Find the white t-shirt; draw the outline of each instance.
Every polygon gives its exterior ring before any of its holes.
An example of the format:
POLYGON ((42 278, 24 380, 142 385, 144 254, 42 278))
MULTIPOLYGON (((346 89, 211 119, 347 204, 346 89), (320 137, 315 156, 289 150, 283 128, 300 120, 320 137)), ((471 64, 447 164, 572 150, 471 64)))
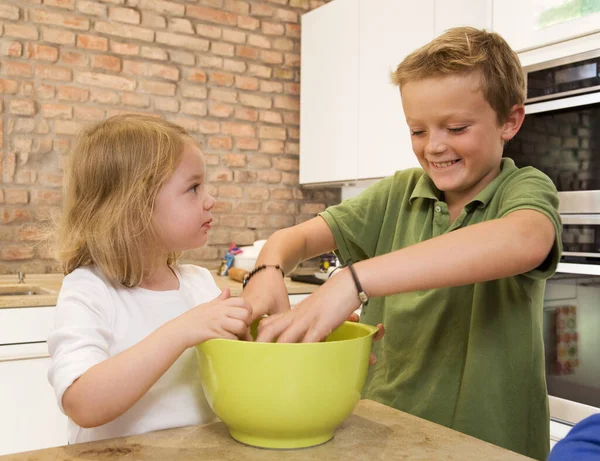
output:
MULTIPOLYGON (((57 301, 54 329, 47 340, 52 361, 47 377, 55 390, 59 407, 63 413, 62 398, 67 388, 89 368, 133 346, 170 320, 198 305, 210 301, 219 295, 220 291, 208 270, 194 265, 180 265, 174 269, 180 283, 179 290, 155 291, 142 288, 126 288, 111 284, 100 270, 94 266, 80 267, 65 277, 57 301)), ((216 419, 206 400, 199 380, 197 363, 194 347, 184 352, 147 393, 126 412, 111 422, 95 428, 81 428, 69 418, 68 425, 68 443, 77 443, 149 432, 168 428, 207 423, 216 419)))

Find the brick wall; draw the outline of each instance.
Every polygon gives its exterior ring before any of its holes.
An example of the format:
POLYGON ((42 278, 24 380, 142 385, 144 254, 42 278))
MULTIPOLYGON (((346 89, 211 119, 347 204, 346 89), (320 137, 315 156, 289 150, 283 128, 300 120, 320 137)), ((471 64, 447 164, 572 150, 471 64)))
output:
POLYGON ((299 138, 300 15, 329 0, 198 0, 194 1, 132 0, 1 0, 0 9, 0 151, 2 159, 0 166, 0 273, 58 271, 49 248, 35 244, 42 225, 61 206, 63 169, 77 130, 85 124, 124 112, 152 112, 184 126, 201 144, 207 161, 210 192, 216 197, 215 224, 207 247, 192 252, 185 258, 214 269, 231 241, 243 246, 270 235, 275 230, 304 221, 340 199, 338 189, 305 189, 298 186, 299 138))

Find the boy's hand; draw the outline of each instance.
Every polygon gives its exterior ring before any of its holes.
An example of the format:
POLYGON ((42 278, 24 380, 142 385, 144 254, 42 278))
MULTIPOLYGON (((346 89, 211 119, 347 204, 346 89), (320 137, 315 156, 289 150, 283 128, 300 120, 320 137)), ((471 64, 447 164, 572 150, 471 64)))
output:
POLYGON ((252 315, 253 320, 261 318, 265 315, 272 315, 289 311, 290 307, 289 299, 284 279, 280 271, 271 267, 267 267, 253 275, 251 279, 245 287, 241 296, 251 305, 253 310, 252 315))
POLYGON ((229 289, 225 288, 218 297, 207 303, 201 304, 174 319, 175 329, 187 349, 210 339, 218 338, 251 340, 249 327, 252 322, 252 309, 249 303, 241 298, 231 298, 229 289))
MULTIPOLYGON (((377 326, 378 330, 373 336, 372 340, 375 342, 379 340, 383 337, 385 333, 385 329, 380 322, 377 326)), ((349 316, 348 321, 355 322, 359 322, 359 315, 354 312, 349 316)), ((376 356, 371 352, 369 360, 369 365, 375 364, 377 360, 376 356)))
POLYGON ((360 304, 351 275, 348 271, 344 270, 329 280, 314 293, 296 306, 296 308, 286 313, 273 315, 261 321, 258 331, 257 341, 270 342, 275 339, 279 342, 291 343, 296 342, 317 342, 326 338, 331 332, 345 321, 352 312, 358 308, 360 304))

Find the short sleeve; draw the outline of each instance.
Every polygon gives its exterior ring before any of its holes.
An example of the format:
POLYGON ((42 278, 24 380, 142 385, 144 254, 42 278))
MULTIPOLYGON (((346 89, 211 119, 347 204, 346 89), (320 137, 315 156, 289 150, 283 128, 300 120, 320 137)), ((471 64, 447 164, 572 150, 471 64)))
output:
POLYGON ((66 276, 61 287, 56 307, 54 327, 48 339, 48 347, 51 358, 51 364, 47 376, 54 389, 59 407, 63 413, 62 398, 64 393, 71 384, 93 366, 109 358, 109 348, 112 337, 110 324, 111 324, 112 301, 104 281, 98 277, 90 270, 81 268, 66 276))
POLYGON ((526 209, 535 210, 547 216, 553 224, 555 231, 555 239, 554 244, 547 258, 541 265, 524 275, 537 279, 546 279, 552 276, 555 272, 562 253, 562 243, 561 239, 562 227, 559 211, 559 199, 557 191, 551 180, 543 173, 533 168, 523 168, 515 178, 507 186, 503 193, 498 216, 503 217, 513 212, 526 209))
POLYGON ((334 236, 337 247, 337 255, 344 264, 350 259, 354 262, 370 258, 374 256, 379 236, 389 199, 394 177, 388 177, 374 184, 357 196, 346 200, 338 205, 328 208, 319 215, 326 221, 334 236))

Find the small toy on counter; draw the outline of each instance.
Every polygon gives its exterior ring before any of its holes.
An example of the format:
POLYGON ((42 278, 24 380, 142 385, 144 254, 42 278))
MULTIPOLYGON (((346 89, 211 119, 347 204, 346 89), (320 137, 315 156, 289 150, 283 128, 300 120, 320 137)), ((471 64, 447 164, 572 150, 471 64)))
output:
POLYGON ((338 265, 338 261, 336 255, 331 252, 320 256, 320 271, 324 273, 328 273, 332 271, 338 265))
POLYGON ((226 276, 229 270, 233 264, 235 255, 239 254, 244 251, 238 248, 234 242, 232 242, 228 250, 225 254, 221 262, 218 272, 219 276, 226 276))

